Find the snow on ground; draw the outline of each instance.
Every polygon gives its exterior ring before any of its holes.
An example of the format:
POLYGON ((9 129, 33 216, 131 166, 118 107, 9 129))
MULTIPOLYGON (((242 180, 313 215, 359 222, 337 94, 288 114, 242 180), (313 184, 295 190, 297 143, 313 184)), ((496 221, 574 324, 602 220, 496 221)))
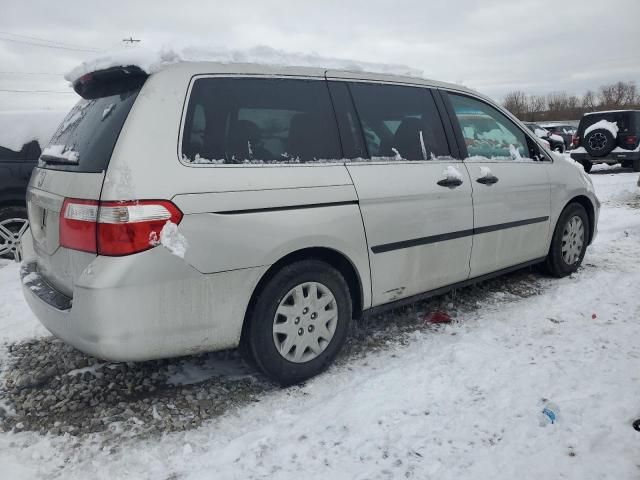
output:
MULTIPOLYGON (((581 271, 562 280, 536 276, 541 292, 520 298, 494 288, 473 307, 451 305, 453 324, 427 328, 419 328, 402 344, 394 342, 338 365, 300 387, 267 390, 257 400, 218 417, 193 430, 128 441, 124 435, 118 449, 103 447, 100 433, 81 437, 42 435, 30 432, 0 434, 0 478, 147 478, 152 479, 267 478, 369 479, 382 478, 457 479, 628 479, 640 477, 640 435, 630 425, 640 414, 640 299, 637 294, 640 276, 640 191, 636 185, 638 175, 616 168, 600 168, 592 175, 602 206, 597 242, 589 249, 581 271), (558 423, 541 427, 538 419, 545 398, 559 407, 558 423)), ((15 341, 44 333, 20 298, 17 266, 0 267, 0 339, 15 341)), ((389 323, 407 313, 397 312, 388 315, 389 323)), ((0 361, 6 370, 7 351, 2 349, 0 361)), ((198 380, 198 372, 188 371, 187 377, 198 380)))

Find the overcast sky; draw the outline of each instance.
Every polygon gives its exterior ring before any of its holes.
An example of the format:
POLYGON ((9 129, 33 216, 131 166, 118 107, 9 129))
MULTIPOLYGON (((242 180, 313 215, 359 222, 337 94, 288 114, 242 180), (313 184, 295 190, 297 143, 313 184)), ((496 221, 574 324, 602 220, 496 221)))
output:
POLYGON ((0 109, 69 108, 77 99, 61 75, 82 61, 95 56, 95 52, 69 49, 74 48, 103 51, 122 45, 122 39, 131 35, 150 47, 173 43, 241 49, 262 45, 293 52, 314 52, 320 55, 374 62, 404 64, 421 71, 426 78, 462 83, 498 99, 516 88, 535 94, 563 90, 580 94, 602 84, 619 80, 640 82, 640 0, 443 0, 368 1, 326 0, 313 2, 288 0, 178 1, 143 0, 133 1, 0 0, 0 90, 36 90, 68 93, 23 93, 0 91, 0 109), (43 44, 35 38, 55 42, 60 48, 43 47, 22 42, 43 44))

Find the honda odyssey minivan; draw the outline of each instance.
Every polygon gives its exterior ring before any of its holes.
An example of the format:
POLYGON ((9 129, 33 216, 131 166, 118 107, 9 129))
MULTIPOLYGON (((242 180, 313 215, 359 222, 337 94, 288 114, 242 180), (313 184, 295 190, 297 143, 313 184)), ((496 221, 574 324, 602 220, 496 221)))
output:
POLYGON ((238 347, 265 374, 284 385, 299 382, 322 371, 338 355, 353 319, 540 262, 556 277, 576 271, 596 233, 599 205, 590 180, 575 162, 550 153, 517 119, 490 100, 461 86, 414 78, 321 69, 182 61, 150 74, 130 65, 91 72, 75 80, 74 87, 81 97, 44 151, 29 183, 28 203, 33 249, 26 249, 22 272, 25 296, 34 313, 52 333, 84 352, 109 360, 136 361, 238 347))

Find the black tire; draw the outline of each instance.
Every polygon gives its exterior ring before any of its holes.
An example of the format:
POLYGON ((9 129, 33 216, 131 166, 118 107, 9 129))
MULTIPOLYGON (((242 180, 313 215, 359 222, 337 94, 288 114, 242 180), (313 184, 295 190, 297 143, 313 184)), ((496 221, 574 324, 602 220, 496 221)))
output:
POLYGON ((592 162, 591 162, 587 160, 583 160, 581 163, 585 171, 585 172, 589 173, 591 170, 593 165, 592 162))
MULTIPOLYGON (((268 377, 284 386, 299 383, 322 372, 330 365, 341 349, 346 339, 352 315, 352 305, 348 286, 342 275, 335 269, 323 261, 312 259, 301 261, 285 266, 272 277, 257 295, 254 305, 247 318, 242 340, 244 355, 248 356, 247 361, 254 364, 268 377), (316 357, 304 362, 297 363, 286 358, 278 351, 274 338, 274 323, 279 305, 293 288, 307 282, 316 282, 327 288, 334 297, 337 310, 337 319, 333 336, 324 349, 316 357)), ((306 330, 302 329, 306 335, 306 330)))
POLYGON ((616 147, 616 140, 611 132, 607 129, 599 128, 588 133, 584 138, 582 144, 589 154, 594 157, 603 157, 610 153, 616 147))
POLYGON ((634 160, 633 163, 632 167, 634 172, 640 172, 640 160, 634 160))
MULTIPOLYGON (((19 222, 14 222, 13 219, 24 220, 28 220, 27 210, 26 207, 19 206, 0 207, 0 223, 12 232, 17 234, 17 229, 20 227, 19 222)), ((4 251, 10 246, 2 233, 0 231, 0 258, 9 259, 15 259, 14 250, 8 251, 4 251)), ((13 245, 18 245, 19 241, 13 245)))
POLYGON ((582 262, 586 251, 590 233, 590 225, 588 216, 584 207, 577 203, 571 203, 565 207, 561 214, 555 228, 551 244, 545 263, 545 267, 548 273, 556 277, 563 277, 569 275, 577 270, 582 262), (563 245, 563 235, 569 221, 577 216, 582 222, 584 235, 582 247, 578 259, 574 263, 570 264, 565 261, 562 251, 563 245))
POLYGON ((622 161, 621 162, 621 166, 624 168, 633 168, 633 161, 629 160, 624 160, 622 161))

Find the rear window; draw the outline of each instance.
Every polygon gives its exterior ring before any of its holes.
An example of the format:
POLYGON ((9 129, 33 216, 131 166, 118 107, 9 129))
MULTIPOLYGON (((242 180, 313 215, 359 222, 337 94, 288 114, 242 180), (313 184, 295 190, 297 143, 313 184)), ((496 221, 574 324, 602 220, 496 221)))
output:
POLYGON ((120 132, 140 89, 140 87, 134 89, 94 99, 81 99, 68 114, 52 138, 47 148, 43 151, 40 161, 40 167, 50 169, 88 173, 95 173, 105 171, 107 167, 116 142, 120 132), (46 154, 52 152, 51 156, 46 154))
POLYGON ((584 115, 580 122, 579 130, 581 133, 590 126, 602 120, 616 123, 620 133, 636 132, 640 131, 640 112, 607 112, 605 113, 599 113, 584 115))
POLYGON ((325 161, 342 157, 336 122, 326 83, 322 80, 236 78, 202 78, 196 80, 193 86, 186 114, 182 143, 182 154, 184 162, 206 164, 279 163, 304 163, 325 161))

